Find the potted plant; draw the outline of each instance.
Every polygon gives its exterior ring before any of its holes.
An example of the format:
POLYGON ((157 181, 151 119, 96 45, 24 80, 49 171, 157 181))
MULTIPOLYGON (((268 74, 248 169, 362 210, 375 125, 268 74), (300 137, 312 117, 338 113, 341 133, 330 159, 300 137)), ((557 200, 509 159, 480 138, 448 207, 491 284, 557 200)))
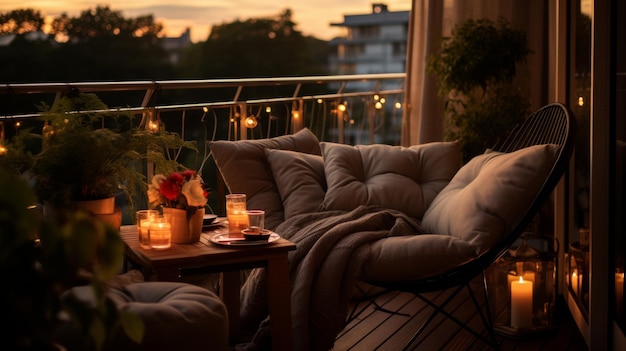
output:
POLYGON ((120 210, 114 204, 115 195, 123 192, 129 204, 129 211, 132 212, 138 189, 145 189, 146 183, 143 167, 145 161, 155 162, 158 169, 170 170, 180 168, 176 161, 166 159, 165 154, 168 149, 184 147, 195 149, 194 143, 183 141, 178 135, 162 130, 155 132, 134 125, 134 116, 129 113, 108 112, 108 107, 94 94, 72 93, 55 101, 52 106, 42 105, 44 126, 41 135, 41 151, 33 153, 30 171, 39 200, 45 204, 44 208, 63 208, 72 207, 78 204, 90 206, 88 210, 93 213, 99 213, 111 223, 118 226, 121 220, 120 210), (94 202, 106 204, 107 208, 100 209, 92 206, 94 202))
POLYGON ((436 76, 439 87, 439 94, 446 98, 445 109, 447 124, 444 139, 449 140, 458 140, 461 146, 464 161, 468 161, 472 157, 495 145, 498 140, 528 115, 530 104, 528 99, 514 83, 517 65, 525 61, 530 52, 525 32, 511 28, 503 18, 496 22, 485 19, 474 20, 470 19, 455 28, 450 37, 443 38, 440 51, 429 59, 427 70, 436 76))
POLYGON ((0 209, 0 273, 6 282, 0 292, 0 310, 7 322, 0 330, 0 339, 3 347, 13 350, 61 350, 64 346, 58 337, 57 331, 65 323, 71 321, 79 325, 94 347, 98 349, 117 333, 121 331, 138 344, 142 340, 144 327, 142 320, 132 313, 117 309, 114 302, 105 294, 105 283, 119 272, 123 259, 123 243, 117 231, 83 212, 66 213, 58 217, 41 216, 35 206, 36 196, 25 180, 0 168, 0 209), (89 284, 93 289, 94 295, 93 306, 69 294, 65 294, 66 290, 80 282, 89 284), (89 272, 89 279, 85 282, 85 272, 89 272))
POLYGON ((172 228, 172 242, 177 243, 190 243, 198 241, 202 231, 203 219, 209 191, 202 179, 194 170, 185 170, 184 171, 172 172, 166 176, 162 174, 158 174, 153 177, 148 188, 148 198, 150 207, 159 208, 163 214, 169 217, 172 228))

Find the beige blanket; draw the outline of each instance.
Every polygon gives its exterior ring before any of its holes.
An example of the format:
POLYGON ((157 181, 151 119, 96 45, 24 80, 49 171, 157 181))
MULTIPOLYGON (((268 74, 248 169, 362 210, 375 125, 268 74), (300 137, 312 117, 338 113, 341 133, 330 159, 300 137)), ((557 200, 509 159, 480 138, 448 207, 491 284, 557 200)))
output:
MULTIPOLYGON (((413 234, 420 232, 417 221, 397 211, 373 207, 361 206, 349 212, 323 212, 296 216, 280 225, 275 232, 297 244, 297 250, 290 253, 290 276, 292 284, 291 304, 294 342, 297 351, 331 349, 337 334, 344 328, 347 312, 347 304, 360 272, 361 265, 368 257, 369 242, 389 236, 413 234)), ((269 346, 268 333, 265 275, 264 269, 256 269, 250 275, 242 289, 241 323, 243 328, 254 329, 264 320, 257 332, 252 349, 264 349, 269 346)))

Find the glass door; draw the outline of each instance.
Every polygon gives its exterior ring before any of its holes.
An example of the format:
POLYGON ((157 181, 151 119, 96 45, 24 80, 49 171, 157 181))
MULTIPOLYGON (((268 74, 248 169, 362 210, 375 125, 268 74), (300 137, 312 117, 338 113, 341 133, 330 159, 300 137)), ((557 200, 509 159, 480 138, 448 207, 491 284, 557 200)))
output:
MULTIPOLYGON (((626 152, 626 49, 624 45, 614 45, 615 55, 614 65, 615 95, 613 102, 615 111, 613 124, 615 133, 613 146, 614 150, 613 184, 615 189, 612 210, 613 233, 611 247, 615 249, 611 252, 613 268, 615 273, 611 299, 615 308, 610 308, 617 325, 622 334, 626 334, 626 321, 624 289, 625 285, 624 279, 626 250, 626 152)), ((622 43, 626 42, 626 21, 622 20, 615 23, 615 43, 622 43)), ((615 1, 617 12, 616 18, 626 18, 626 3, 622 1, 615 1)))

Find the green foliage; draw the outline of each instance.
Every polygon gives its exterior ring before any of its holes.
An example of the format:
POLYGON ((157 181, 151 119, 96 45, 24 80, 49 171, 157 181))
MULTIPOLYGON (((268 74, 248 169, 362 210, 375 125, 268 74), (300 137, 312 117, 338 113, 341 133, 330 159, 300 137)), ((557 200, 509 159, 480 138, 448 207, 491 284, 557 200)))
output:
POLYGON ((442 40, 441 50, 429 60, 427 70, 436 75, 439 86, 439 94, 447 98, 445 109, 447 118, 445 140, 459 140, 462 148, 463 160, 467 161, 487 148, 493 146, 500 138, 504 136, 527 115, 530 107, 529 101, 513 83, 516 73, 518 64, 523 63, 530 52, 528 46, 525 32, 512 29, 504 19, 495 22, 485 19, 475 20, 469 19, 453 30, 452 37, 447 37, 442 40))
POLYGON ((95 349, 99 349, 112 334, 124 329, 135 341, 143 338, 143 323, 137 316, 119 312, 105 293, 105 282, 117 274, 123 259, 123 242, 115 230, 82 212, 66 213, 58 217, 43 217, 34 206, 35 195, 25 181, 0 169, 0 220, 0 273, 7 283, 0 291, 0 312, 9 322, 0 331, 0 337, 3 347, 14 350, 57 350, 58 342, 55 337, 55 328, 62 323, 62 312, 72 317, 85 330, 98 331, 88 334, 95 349), (95 306, 63 293, 82 279, 84 272, 90 272, 89 283, 94 290, 95 306))
POLYGON ((9 153, 0 157, 0 164, 3 158, 32 159, 32 164, 27 174, 33 177, 35 189, 41 201, 45 201, 58 205, 63 205, 72 201, 100 199, 113 196, 122 191, 131 205, 128 211, 132 211, 137 189, 147 189, 143 168, 146 161, 157 163, 157 169, 166 171, 181 168, 175 159, 169 157, 169 152, 174 149, 186 148, 196 150, 194 143, 184 141, 178 135, 164 131, 152 132, 134 125, 134 116, 128 113, 108 112, 108 107, 94 94, 72 93, 55 101, 52 107, 42 105, 44 110, 42 117, 46 123, 41 134, 31 134, 31 138, 41 139, 41 150, 26 150, 24 138, 16 140, 11 147, 17 154, 27 155, 19 157, 9 153))
POLYGON ((446 93, 452 90, 462 93, 468 93, 478 86, 484 90, 490 83, 509 82, 515 77, 517 64, 525 61, 526 57, 530 52, 528 46, 525 32, 509 28, 508 24, 503 18, 496 22, 484 19, 475 20, 469 19, 453 30, 452 36, 443 39, 440 52, 429 61, 429 70, 437 75, 441 92, 446 93))

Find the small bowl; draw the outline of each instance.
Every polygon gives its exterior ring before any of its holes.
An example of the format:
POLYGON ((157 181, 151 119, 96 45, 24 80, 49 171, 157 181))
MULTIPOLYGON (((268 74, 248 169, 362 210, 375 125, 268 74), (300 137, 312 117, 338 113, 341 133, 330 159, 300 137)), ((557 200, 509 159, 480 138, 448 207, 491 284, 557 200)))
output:
POLYGON ((252 232, 248 229, 245 229, 241 231, 244 236, 245 240, 252 241, 267 241, 271 235, 271 231, 265 229, 260 232, 252 232))
POLYGON ((203 226, 207 226, 212 224, 215 220, 217 217, 217 215, 213 214, 205 214, 203 217, 203 226))

